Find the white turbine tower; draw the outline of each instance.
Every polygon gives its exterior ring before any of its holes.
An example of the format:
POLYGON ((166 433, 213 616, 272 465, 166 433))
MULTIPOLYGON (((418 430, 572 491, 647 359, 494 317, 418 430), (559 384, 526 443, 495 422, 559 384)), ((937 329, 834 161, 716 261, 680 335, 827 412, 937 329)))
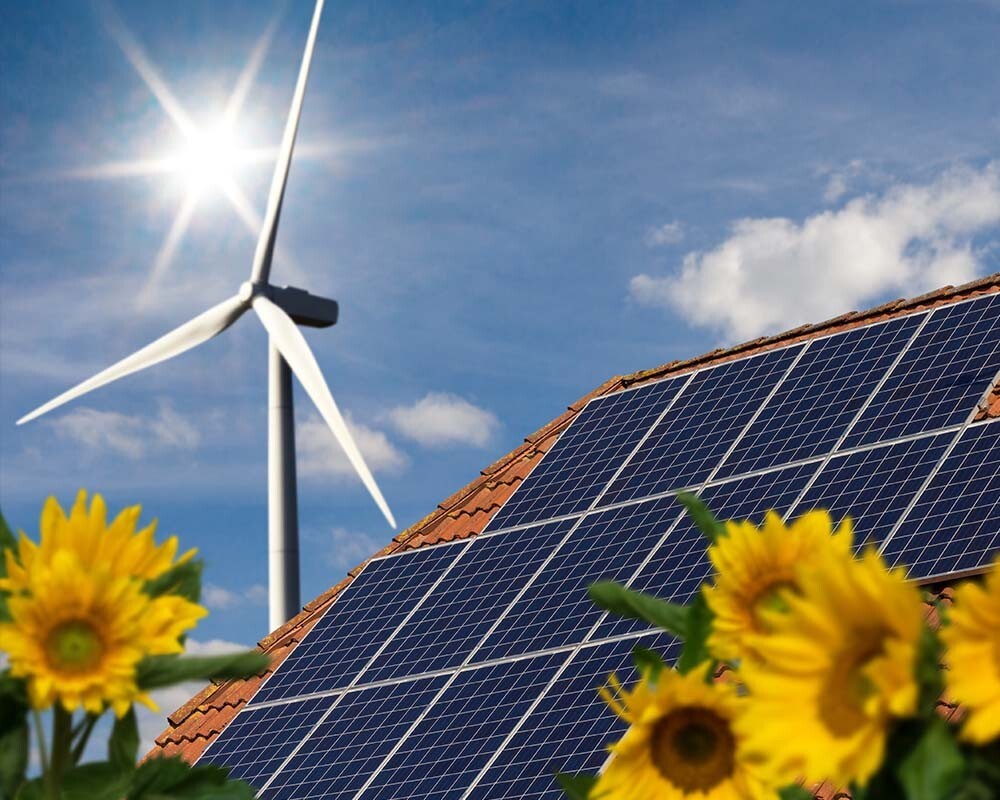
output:
POLYGON ((20 425, 110 382, 183 353, 220 334, 252 307, 269 336, 268 492, 269 508, 269 590, 270 624, 272 631, 299 611, 299 572, 294 430, 290 367, 316 406, 389 524, 395 529, 394 518, 349 431, 307 343, 295 324, 324 328, 336 323, 338 303, 295 288, 272 286, 269 279, 279 219, 318 27, 324 0, 317 0, 269 193, 266 213, 256 246, 250 280, 242 284, 235 296, 222 302, 117 363, 53 399, 18 420, 20 425))

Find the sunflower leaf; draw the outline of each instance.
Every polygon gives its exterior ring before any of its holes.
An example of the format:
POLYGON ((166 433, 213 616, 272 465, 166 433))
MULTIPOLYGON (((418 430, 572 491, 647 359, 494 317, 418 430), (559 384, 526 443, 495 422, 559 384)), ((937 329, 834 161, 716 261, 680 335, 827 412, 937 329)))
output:
POLYGON ((662 670, 666 668, 666 664, 660 654, 654 651, 644 647, 637 645, 632 648, 633 659, 637 670, 646 680, 655 681, 662 670))
POLYGON ((198 559, 192 559, 178 564, 155 579, 146 582, 144 589, 145 593, 153 598, 169 594, 178 595, 195 603, 200 602, 201 585, 203 562, 198 559))
POLYGON ((598 781, 597 776, 585 774, 556 773, 556 779, 566 796, 572 800, 587 800, 591 791, 598 781))
POLYGON ((652 595, 628 589, 612 581, 602 581, 589 585, 588 593, 592 601, 599 607, 623 617, 645 621, 683 639, 687 634, 689 611, 688 607, 659 599, 652 595))
POLYGON ((71 769, 62 774, 61 785, 61 800, 119 800, 123 795, 129 782, 129 778, 135 768, 133 763, 126 768, 110 762, 91 762, 71 769))
POLYGON ((943 719, 937 718, 928 725, 914 747, 898 765, 897 775, 904 789, 907 800, 942 800, 950 797, 961 781, 966 769, 966 763, 949 726, 943 719))
MULTIPOLYGON (((7 549, 16 550, 17 544, 16 538, 11 530, 1 512, 0 515, 0 578, 6 577, 6 559, 5 552, 7 549)), ((0 621, 8 621, 11 619, 8 607, 6 592, 0 592, 0 621)))
POLYGON ((677 670, 684 674, 712 659, 708 647, 708 639, 711 633, 714 616, 705 599, 703 593, 699 592, 688 607, 686 638, 677 663, 677 670))
POLYGON ((23 682, 4 674, 0 678, 0 797, 13 797, 24 782, 28 763, 29 741, 28 705, 23 682))
POLYGON ((705 503, 693 494, 682 492, 677 495, 677 501, 684 506, 692 520, 709 542, 713 544, 717 541, 719 537, 725 535, 725 525, 716 519, 705 503))
POLYGON ((147 760, 135 770, 126 794, 127 800, 223 800, 252 800, 257 792, 248 783, 228 779, 228 769, 212 765, 189 765, 178 757, 158 757, 147 760))
POLYGON ((154 689, 173 685, 190 680, 216 680, 243 679, 258 675, 267 669, 270 664, 270 658, 262 652, 255 650, 244 651, 213 656, 189 656, 175 655, 151 656, 144 659, 139 663, 137 671, 137 683, 142 690, 154 689))
POLYGON ((134 708, 130 708, 122 718, 116 718, 108 744, 108 758, 110 763, 122 769, 134 768, 138 754, 140 738, 134 708))

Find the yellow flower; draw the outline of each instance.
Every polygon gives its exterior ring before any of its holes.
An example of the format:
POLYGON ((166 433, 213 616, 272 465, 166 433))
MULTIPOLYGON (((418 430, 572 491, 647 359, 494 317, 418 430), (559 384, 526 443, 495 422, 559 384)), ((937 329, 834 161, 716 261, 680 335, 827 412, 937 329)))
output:
POLYGON ((947 685, 954 698, 965 706, 967 714, 962 731, 964 738, 981 745, 1000 736, 1000 557, 982 585, 968 581, 956 589, 953 606, 948 616, 949 625, 942 629, 941 636, 947 648, 945 659, 948 665, 946 676, 947 685))
POLYGON ((908 716, 915 711, 918 694, 915 666, 924 613, 918 588, 906 582, 902 570, 887 571, 878 554, 871 549, 860 559, 834 558, 799 573, 797 593, 785 592, 786 612, 766 612, 768 632, 749 636, 749 643, 759 657, 744 661, 739 672, 750 694, 749 709, 736 726, 746 737, 748 752, 764 761, 771 779, 781 784, 800 778, 818 782, 826 778, 839 786, 855 780, 863 785, 881 764, 890 718, 908 716))
POLYGON ((6 551, 7 579, 0 579, 0 590, 15 592, 22 590, 28 583, 30 574, 37 564, 51 565, 56 553, 65 550, 74 554, 84 569, 106 569, 111 575, 134 577, 146 580, 155 578, 194 555, 195 550, 188 551, 178 561, 174 561, 178 546, 177 537, 171 537, 158 547, 154 541, 155 521, 136 533, 136 525, 142 508, 138 505, 124 508, 109 526, 106 522, 106 507, 101 495, 95 494, 88 511, 86 491, 80 490, 68 518, 54 497, 49 497, 43 508, 40 523, 40 542, 36 545, 22 532, 19 538, 17 557, 12 550, 6 551))
POLYGON ((614 693, 601 689, 603 698, 630 727, 621 740, 609 747, 613 756, 590 795, 603 800, 673 800, 696 797, 700 800, 743 800, 747 798, 775 798, 774 792, 767 789, 741 754, 740 739, 733 726, 745 703, 728 684, 708 684, 703 680, 707 664, 685 675, 665 669, 654 682, 644 679, 630 692, 624 691, 613 674, 609 680, 614 693))
POLYGON ((796 587, 796 570, 801 564, 821 563, 829 557, 849 554, 853 536, 850 519, 845 519, 835 533, 829 512, 820 510, 807 512, 787 527, 779 515, 769 510, 760 529, 748 521, 726 523, 726 535, 720 537, 707 551, 716 572, 715 585, 704 587, 705 599, 715 615, 708 645, 714 656, 723 660, 733 660, 754 654, 747 652, 746 637, 763 631, 762 612, 781 605, 783 590, 796 587))
POLYGON ((177 596, 151 597, 143 593, 141 580, 114 573, 110 567, 86 566, 70 548, 56 550, 47 563, 35 558, 20 591, 9 598, 10 622, 0 624, 0 647, 8 653, 12 676, 26 678, 30 702, 35 709, 46 709, 58 700, 68 712, 80 708, 99 714, 109 704, 119 717, 124 714, 134 700, 156 709, 151 699, 135 685, 136 666, 144 656, 182 652, 179 637, 206 613, 202 607, 177 596))

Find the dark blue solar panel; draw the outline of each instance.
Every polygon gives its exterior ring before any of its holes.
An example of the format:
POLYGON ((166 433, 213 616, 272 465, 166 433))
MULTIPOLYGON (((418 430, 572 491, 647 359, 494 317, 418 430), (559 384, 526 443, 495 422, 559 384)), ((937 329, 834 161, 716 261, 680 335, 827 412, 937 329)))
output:
POLYGON ((272 800, 336 799, 353 797, 387 756, 399 740, 430 704, 447 681, 447 676, 437 676, 408 682, 348 692, 264 792, 262 797, 272 800))
POLYGON ((405 675, 439 670, 460 665, 471 651, 563 538, 576 520, 572 519, 475 538, 462 557, 428 597, 424 604, 395 635, 387 647, 361 676, 361 682, 372 683, 405 675))
POLYGON ((932 430, 966 421, 1000 368, 1000 293, 934 310, 926 324, 844 441, 843 449, 932 430))
POLYGON ((731 362, 698 373, 601 499, 600 505, 609 505, 695 485, 705 481, 791 364, 802 347, 796 346, 771 351, 754 357, 731 362))
POLYGON ((748 473, 825 454, 831 450, 887 371, 906 346, 925 315, 911 315, 883 323, 857 328, 812 342, 727 459, 715 478, 748 473))
POLYGON ((987 566, 1000 548, 1000 421, 969 427, 941 466, 900 527, 887 543, 884 553, 888 564, 908 564, 911 578, 924 579, 987 566))
POLYGON ((349 685, 382 644, 467 545, 463 544, 423 548, 404 555, 372 561, 337 599, 315 627, 280 666, 253 699, 255 703, 334 690, 349 685))
POLYGON ((542 690, 548 684, 569 654, 561 652, 461 672, 403 742, 402 746, 377 773, 373 782, 364 793, 365 799, 390 798, 458 800, 542 690))
POLYGON ((242 710, 199 759, 203 762, 230 768, 230 778, 244 780, 259 789, 335 701, 336 697, 323 697, 262 708, 242 710))
POLYGON ((798 515, 814 508, 827 508, 836 522, 847 516, 852 516, 856 553, 868 544, 880 545, 895 525, 938 462, 955 435, 951 432, 928 436, 833 457, 821 471, 793 512, 798 515))
POLYGON ((612 641, 584 647, 575 654, 571 662, 547 690, 538 706, 529 714, 494 762, 481 776, 468 797, 472 800, 508 800, 515 797, 524 800, 558 800, 564 797, 554 778, 556 772, 597 772, 608 757, 607 746, 622 736, 627 726, 599 699, 596 688, 606 683, 608 675, 613 672, 625 686, 630 686, 637 678, 631 654, 633 646, 640 645, 661 654, 670 663, 678 657, 680 645, 665 634, 652 634, 643 637, 612 641))
POLYGON ((569 537, 474 655, 474 661, 485 661, 580 642, 602 615, 589 599, 587 588, 591 583, 603 579, 625 581, 632 575, 676 518, 679 506, 674 498, 668 497, 589 515, 569 537))
MULTIPOLYGON (((702 534, 690 521, 685 512, 680 522, 657 549, 652 558, 636 577, 630 588, 678 602, 687 603, 710 573, 710 565, 706 556, 707 542, 702 534)), ((719 519, 750 519, 758 523, 769 508, 784 513, 794 502, 818 467, 819 461, 707 487, 700 496, 719 519)), ((604 638, 643 629, 645 625, 637 621, 608 617, 591 638, 604 638)))
POLYGON ((595 399, 579 415, 491 521, 487 529, 494 530, 586 510, 617 469, 625 460, 688 379, 684 377, 655 383, 644 387, 595 399))

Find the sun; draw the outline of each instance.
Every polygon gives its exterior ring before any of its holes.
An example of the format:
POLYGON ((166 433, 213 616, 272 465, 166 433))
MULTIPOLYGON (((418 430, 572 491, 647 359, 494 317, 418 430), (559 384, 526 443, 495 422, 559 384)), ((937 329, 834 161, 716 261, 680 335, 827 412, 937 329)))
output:
POLYGON ((245 150, 234 128, 220 121, 211 125, 190 132, 184 147, 174 156, 174 171, 189 192, 201 194, 207 190, 225 191, 226 187, 231 185, 242 162, 245 150))

